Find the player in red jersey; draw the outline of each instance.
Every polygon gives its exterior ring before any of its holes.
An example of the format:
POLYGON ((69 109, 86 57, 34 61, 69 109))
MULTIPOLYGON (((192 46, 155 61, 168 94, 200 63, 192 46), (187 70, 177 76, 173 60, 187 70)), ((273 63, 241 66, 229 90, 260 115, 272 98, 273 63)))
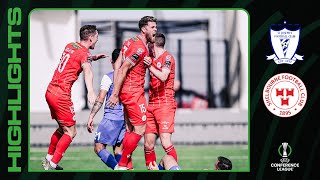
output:
POLYGON ((147 110, 147 118, 146 129, 144 137, 144 146, 146 165, 148 167, 150 163, 156 161, 156 155, 154 149, 155 143, 157 136, 159 136, 163 147, 167 154, 170 155, 178 162, 177 154, 171 140, 172 134, 174 131, 174 123, 176 108, 175 93, 174 89, 175 69, 175 61, 173 56, 169 52, 164 49, 165 43, 165 36, 161 33, 157 33, 155 37, 155 43, 149 45, 149 49, 152 51, 153 57, 145 57, 144 60, 145 64, 147 65, 150 72, 150 79, 149 102, 147 110))
POLYGON ((128 128, 123 140, 124 146, 122 156, 118 164, 115 168, 115 170, 126 170, 128 165, 130 162, 132 153, 136 148, 145 131, 146 117, 146 100, 144 94, 144 88, 146 69, 143 60, 145 56, 148 56, 148 52, 147 43, 154 43, 154 37, 157 31, 156 18, 149 16, 145 16, 140 19, 139 24, 140 34, 124 42, 122 49, 122 63, 117 72, 115 72, 114 90, 107 103, 107 106, 114 107, 119 101, 119 97, 123 104, 127 127, 132 127, 132 129, 128 128))
POLYGON ((80 42, 74 42, 67 44, 63 52, 58 66, 55 71, 52 79, 49 85, 48 85, 45 97, 51 112, 52 119, 56 120, 59 126, 52 136, 48 150, 48 154, 42 162, 42 165, 45 170, 63 170, 58 164, 67 148, 68 148, 72 140, 76 135, 76 130, 75 126, 76 122, 74 108, 71 98, 71 89, 73 84, 78 78, 81 72, 84 71, 84 78, 86 86, 88 92, 87 96, 89 103, 93 104, 96 97, 92 84, 93 80, 93 76, 91 62, 106 57, 106 54, 99 54, 92 57, 88 49, 93 49, 98 40, 98 32, 95 25, 86 25, 80 28, 80 42))

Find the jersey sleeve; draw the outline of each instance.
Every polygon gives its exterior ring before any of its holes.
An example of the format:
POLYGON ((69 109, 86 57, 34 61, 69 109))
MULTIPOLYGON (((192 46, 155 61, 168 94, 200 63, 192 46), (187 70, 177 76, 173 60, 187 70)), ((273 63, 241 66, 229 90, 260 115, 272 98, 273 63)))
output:
POLYGON ((123 53, 126 61, 129 61, 134 67, 145 55, 146 52, 147 54, 145 47, 144 47, 141 45, 131 45, 129 48, 125 46, 123 48, 123 53))
POLYGON ((169 55, 166 55, 164 63, 162 67, 162 69, 168 69, 170 71, 174 63, 174 59, 172 55, 168 54, 169 55))
POLYGON ((80 58, 80 62, 81 68, 83 64, 86 63, 90 63, 91 65, 91 57, 90 53, 88 53, 82 52, 84 53, 80 53, 78 57, 80 58))
POLYGON ((110 76, 104 75, 101 81, 100 88, 101 90, 105 90, 108 91, 112 83, 112 80, 108 77, 110 76))

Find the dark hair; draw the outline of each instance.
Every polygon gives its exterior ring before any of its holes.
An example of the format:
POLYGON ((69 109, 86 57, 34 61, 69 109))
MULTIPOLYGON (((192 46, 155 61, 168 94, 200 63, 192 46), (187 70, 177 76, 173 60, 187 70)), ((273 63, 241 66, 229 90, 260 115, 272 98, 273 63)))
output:
POLYGON ((156 33, 155 38, 155 43, 158 47, 162 47, 163 48, 164 47, 166 38, 165 38, 164 34, 160 33, 156 33))
POLYGON ((110 62, 115 63, 120 53, 121 49, 114 49, 112 53, 112 61, 110 62))
POLYGON ((232 168, 232 163, 229 159, 225 157, 219 156, 218 158, 218 162, 219 161, 217 165, 217 169, 222 170, 231 170, 232 168))
POLYGON ((88 40, 89 37, 95 35, 97 30, 96 26, 94 25, 85 25, 81 27, 80 30, 80 40, 88 40))
POLYGON ((157 22, 157 19, 155 17, 151 16, 145 16, 141 18, 139 22, 139 29, 142 30, 140 29, 146 25, 148 25, 148 22, 157 22))

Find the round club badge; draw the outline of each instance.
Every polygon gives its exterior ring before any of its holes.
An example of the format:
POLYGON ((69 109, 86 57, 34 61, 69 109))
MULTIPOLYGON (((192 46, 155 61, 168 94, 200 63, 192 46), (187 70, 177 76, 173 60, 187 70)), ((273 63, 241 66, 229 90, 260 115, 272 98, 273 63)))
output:
POLYGON ((265 105, 270 112, 277 116, 282 117, 290 117, 295 115, 301 111, 305 105, 307 98, 307 91, 305 86, 301 79, 294 75, 289 73, 282 73, 272 76, 265 85, 263 91, 263 100, 265 105))

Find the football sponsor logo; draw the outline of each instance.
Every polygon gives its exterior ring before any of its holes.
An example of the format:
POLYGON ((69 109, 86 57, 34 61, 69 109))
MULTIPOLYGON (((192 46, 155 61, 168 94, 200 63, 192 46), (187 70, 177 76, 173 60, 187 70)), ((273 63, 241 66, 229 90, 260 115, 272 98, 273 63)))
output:
POLYGON ((282 157, 278 163, 271 163, 271 167, 274 168, 276 168, 277 171, 293 171, 294 169, 299 167, 299 163, 292 163, 294 162, 289 163, 291 159, 287 158, 291 155, 292 151, 292 147, 286 142, 284 142, 280 144, 278 148, 278 154, 282 157))
POLYGON ((301 111, 305 105, 307 100, 307 90, 304 84, 301 79, 294 75, 289 73, 282 73, 275 75, 268 80, 264 87, 263 92, 263 100, 265 105, 270 112, 277 116, 282 117, 290 117, 295 115, 301 111))
POLYGON ((139 55, 137 54, 133 54, 131 58, 134 62, 135 61, 138 59, 139 59, 139 55))
POLYGON ((277 64, 292 64, 297 60, 303 60, 303 56, 296 54, 297 48, 299 44, 300 34, 300 26, 297 24, 286 24, 286 22, 283 23, 285 24, 275 24, 271 25, 270 32, 270 38, 274 53, 274 54, 267 56, 267 60, 273 60, 277 64))

